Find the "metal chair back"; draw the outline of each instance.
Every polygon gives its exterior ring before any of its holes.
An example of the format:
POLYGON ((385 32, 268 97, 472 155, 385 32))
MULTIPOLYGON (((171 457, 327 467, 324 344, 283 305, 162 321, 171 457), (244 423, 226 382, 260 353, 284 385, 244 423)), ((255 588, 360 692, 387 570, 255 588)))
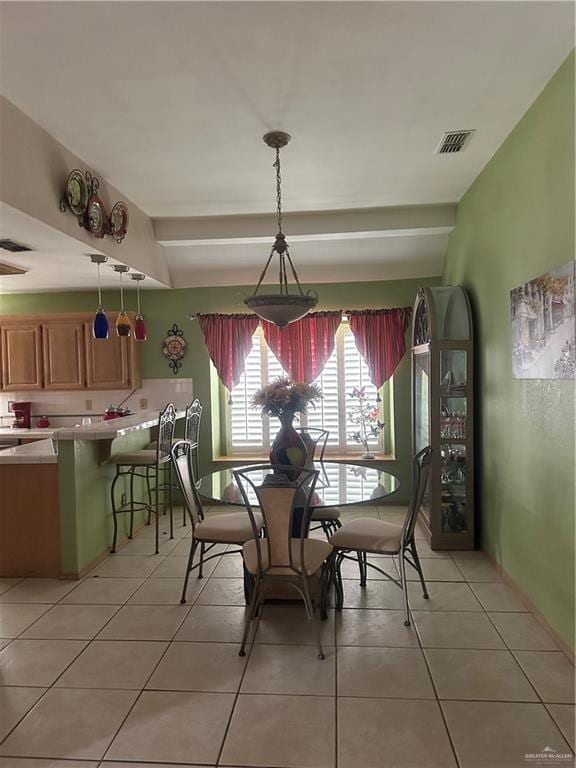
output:
POLYGON ((198 453, 199 437, 203 405, 199 399, 195 398, 191 404, 186 409, 184 431, 184 439, 191 441, 194 447, 191 451, 190 458, 196 485, 197 487, 199 483, 199 468, 198 453))
POLYGON ((413 539, 416 522, 420 511, 430 472, 433 449, 429 445, 414 456, 412 468, 412 495, 407 515, 404 521, 401 540, 403 545, 409 542, 413 539))
POLYGON ((173 403, 168 403, 160 415, 158 426, 158 436, 156 449, 157 453, 157 464, 162 465, 169 461, 171 457, 171 451, 175 428, 176 418, 176 411, 173 403))
POLYGON ((177 442, 172 446, 171 453, 173 464, 175 469, 179 487, 183 496, 184 502, 192 527, 193 532, 196 525, 204 519, 204 512, 197 489, 191 461, 191 454, 196 445, 188 440, 182 440, 177 442))
POLYGON ((326 447, 330 432, 319 428, 313 428, 297 427, 296 430, 305 443, 308 453, 308 459, 311 463, 315 460, 319 461, 323 461, 326 447), (319 455, 316 454, 319 448, 319 455))
POLYGON ((318 471, 303 469, 296 480, 290 480, 282 471, 293 472, 295 468, 267 464, 232 471, 249 514, 256 544, 258 567, 258 573, 264 575, 274 569, 288 569, 296 575, 305 577, 305 571, 295 563, 293 545, 293 520, 296 507, 302 510, 302 517, 298 536, 300 551, 299 564, 305 563, 304 546, 308 534, 312 510, 310 502, 318 476, 318 471), (266 537, 260 539, 254 512, 249 497, 248 488, 252 489, 263 517, 266 537), (249 475, 257 473, 260 480, 263 472, 271 471, 260 486, 249 475))

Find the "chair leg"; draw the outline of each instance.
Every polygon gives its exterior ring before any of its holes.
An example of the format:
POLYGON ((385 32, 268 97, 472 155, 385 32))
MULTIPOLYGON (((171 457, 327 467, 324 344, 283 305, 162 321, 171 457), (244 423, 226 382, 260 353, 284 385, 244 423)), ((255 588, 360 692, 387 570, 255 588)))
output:
POLYGON ((148 503, 148 514, 147 525, 150 525, 151 520, 152 506, 152 496, 150 480, 150 468, 147 466, 145 469, 145 480, 147 489, 148 503))
POLYGON ((260 578, 257 577, 252 596, 247 617, 240 649, 239 654, 241 657, 245 656, 245 649, 251 626, 251 623, 255 615, 258 603, 260 590, 260 578))
POLYGON ((407 587, 406 574, 405 572, 406 570, 405 562, 402 550, 399 554, 399 566, 401 581, 401 586, 403 593, 403 597, 405 613, 405 618, 404 625, 408 627, 410 624, 410 618, 407 587))
POLYGON ((203 563, 205 551, 205 543, 201 541, 200 546, 200 559, 198 571, 198 579, 204 578, 203 577, 203 563))
POLYGON ((115 487, 118 480, 120 476, 120 468, 118 465, 116 468, 116 475, 112 482, 110 491, 111 497, 111 503, 113 518, 113 538, 111 550, 111 554, 116 552, 117 534, 117 514, 115 500, 115 487))
POLYGON ((158 487, 159 483, 159 473, 157 473, 157 477, 155 487, 155 505, 154 509, 155 517, 155 554, 159 554, 159 519, 160 515, 159 508, 159 491, 158 487))
POLYGON ((168 485, 169 507, 169 517, 170 535, 170 539, 174 539, 174 535, 173 504, 173 497, 172 474, 172 460, 168 464, 168 485))
POLYGON ((194 555, 198 544, 197 540, 192 538, 186 571, 180 603, 185 605, 186 601, 186 597, 187 589, 189 578, 190 573, 192 569, 194 555))
POLYGON ((417 567, 417 569, 420 579, 423 591, 423 598, 428 599, 429 597, 420 561, 416 548, 415 542, 413 540, 410 545, 410 550, 413 557, 414 563, 417 567))
POLYGON ((344 594, 343 593, 343 585, 341 571, 341 564, 344 558, 341 552, 336 557, 334 564, 334 571, 336 595, 336 611, 342 611, 343 607, 344 594))
POLYGON ((325 657, 321 641, 321 626, 317 614, 316 608, 312 600, 306 575, 304 573, 302 581, 304 588, 305 603, 308 616, 308 619, 314 623, 314 628, 319 659, 323 660, 325 657))
POLYGON ((360 586, 365 587, 367 583, 367 564, 366 566, 367 557, 366 553, 359 551, 357 554, 360 573, 360 586))
POLYGON ((243 576, 244 594, 246 605, 250 605, 253 592, 254 588, 254 577, 247 569, 244 563, 243 568, 243 576))
POLYGON ((135 468, 131 466, 130 475, 130 512, 129 533, 128 538, 131 539, 133 538, 134 516, 134 472, 135 468))

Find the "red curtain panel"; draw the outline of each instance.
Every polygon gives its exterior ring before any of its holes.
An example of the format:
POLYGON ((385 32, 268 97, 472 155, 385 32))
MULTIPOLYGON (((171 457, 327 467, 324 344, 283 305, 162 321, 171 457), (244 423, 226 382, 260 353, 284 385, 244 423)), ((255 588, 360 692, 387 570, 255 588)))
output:
POLYGON ((311 383, 319 376, 334 349, 335 335, 342 318, 342 311, 311 313, 281 329, 270 323, 263 321, 264 335, 268 345, 292 381, 311 383))
POLYGON ((357 348, 368 366, 372 383, 379 389, 391 376, 404 355, 406 350, 405 341, 405 335, 412 313, 412 308, 402 308, 375 310, 347 311, 350 327, 354 335, 357 348))
POLYGON ((245 368, 245 361, 252 347, 252 337, 258 326, 259 320, 256 315, 242 314, 225 315, 221 314, 199 314, 197 318, 203 333, 206 346, 211 359, 223 384, 230 390, 238 383, 245 368))

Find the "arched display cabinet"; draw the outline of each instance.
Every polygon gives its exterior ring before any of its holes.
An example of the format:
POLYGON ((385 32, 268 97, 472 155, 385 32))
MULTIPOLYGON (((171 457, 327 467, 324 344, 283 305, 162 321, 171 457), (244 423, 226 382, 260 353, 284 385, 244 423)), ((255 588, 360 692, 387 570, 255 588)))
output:
POLYGON ((472 319, 467 293, 460 285, 419 288, 413 315, 412 344, 412 433, 414 454, 429 444, 433 447, 432 463, 428 487, 420 515, 432 549, 474 549, 474 521, 473 348, 472 319))

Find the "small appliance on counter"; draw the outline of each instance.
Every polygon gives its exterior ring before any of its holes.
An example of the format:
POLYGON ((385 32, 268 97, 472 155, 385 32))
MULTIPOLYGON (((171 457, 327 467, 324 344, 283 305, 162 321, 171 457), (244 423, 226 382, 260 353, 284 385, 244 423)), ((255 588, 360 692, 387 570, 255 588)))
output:
POLYGON ((116 407, 111 405, 107 408, 102 417, 103 422, 104 421, 114 419, 119 417, 116 407))
POLYGON ((30 429, 31 427, 31 407, 32 403, 27 401, 13 401, 8 404, 10 409, 14 414, 14 420, 12 426, 13 428, 30 429))
POLYGON ((36 427, 39 428, 46 428, 50 426, 50 422, 47 416, 40 416, 37 421, 36 423, 36 427))

